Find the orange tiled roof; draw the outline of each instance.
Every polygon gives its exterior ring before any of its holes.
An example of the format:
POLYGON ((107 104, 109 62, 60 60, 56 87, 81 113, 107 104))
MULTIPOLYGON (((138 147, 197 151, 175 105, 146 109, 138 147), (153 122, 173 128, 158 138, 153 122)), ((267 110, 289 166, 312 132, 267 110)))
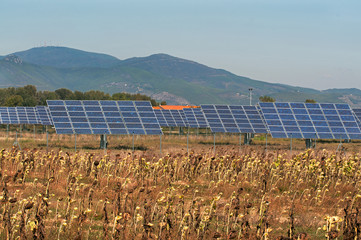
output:
POLYGON ((198 108, 198 106, 190 106, 174 105, 162 105, 153 107, 154 109, 158 109, 173 110, 181 110, 185 108, 198 108))

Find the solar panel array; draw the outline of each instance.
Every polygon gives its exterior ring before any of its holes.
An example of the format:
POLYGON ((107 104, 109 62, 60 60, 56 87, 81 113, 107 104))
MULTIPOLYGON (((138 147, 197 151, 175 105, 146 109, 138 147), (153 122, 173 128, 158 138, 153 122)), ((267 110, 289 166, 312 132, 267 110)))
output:
POLYGON ((38 117, 37 116, 36 109, 33 107, 0 107, 0 123, 3 124, 41 124, 38 117))
POLYGON ((55 129, 58 134, 116 134, 121 135, 125 134, 148 135, 158 135, 162 134, 159 124, 152 107, 149 101, 99 101, 57 100, 50 100, 47 101, 54 125, 55 129))
POLYGON ((203 113, 202 109, 198 108, 184 108, 183 111, 189 128, 207 128, 208 126, 207 122, 203 113))
POLYGON ((104 101, 48 100, 48 107, 44 106, 28 107, 0 107, 0 124, 31 124, 54 125, 58 134, 116 134, 157 135, 162 134, 160 126, 173 127, 210 128, 212 132, 237 133, 271 133, 273 138, 328 139, 361 139, 361 109, 351 109, 348 104, 308 103, 261 103, 257 106, 202 105, 201 108, 186 108, 178 110, 153 109, 149 101, 104 101))
POLYGON ((239 106, 217 105, 201 105, 202 110, 204 113, 205 117, 212 132, 244 133, 267 133, 267 128, 264 123, 260 114, 255 106, 239 106))
POLYGON ((300 103, 283 103, 278 102, 274 103, 258 103, 268 126, 270 132, 273 138, 293 138, 316 139, 361 139, 361 133, 353 113, 348 104, 336 104, 300 103))

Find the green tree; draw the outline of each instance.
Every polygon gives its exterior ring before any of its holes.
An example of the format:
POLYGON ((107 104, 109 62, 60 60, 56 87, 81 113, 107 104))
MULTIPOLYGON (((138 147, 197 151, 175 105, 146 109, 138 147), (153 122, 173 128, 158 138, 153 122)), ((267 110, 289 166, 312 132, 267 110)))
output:
POLYGON ((5 106, 11 107, 22 106, 23 102, 23 98, 19 95, 12 95, 7 98, 5 102, 5 106))
POLYGON ((84 93, 84 100, 110 100, 111 98, 112 97, 108 94, 101 91, 95 90, 91 90, 84 93))
POLYGON ((46 100, 56 100, 61 98, 54 92, 48 91, 42 91, 44 92, 39 92, 38 95, 39 96, 38 105, 47 105, 46 100))
POLYGON ((306 98, 305 103, 318 103, 313 99, 307 99, 306 98))
POLYGON ((269 96, 265 95, 260 97, 259 96, 259 100, 262 102, 274 102, 277 101, 273 98, 269 96))
POLYGON ((72 99, 73 95, 74 95, 72 91, 68 89, 64 88, 60 88, 60 89, 55 90, 55 92, 60 98, 61 99, 63 100, 68 99, 72 99))

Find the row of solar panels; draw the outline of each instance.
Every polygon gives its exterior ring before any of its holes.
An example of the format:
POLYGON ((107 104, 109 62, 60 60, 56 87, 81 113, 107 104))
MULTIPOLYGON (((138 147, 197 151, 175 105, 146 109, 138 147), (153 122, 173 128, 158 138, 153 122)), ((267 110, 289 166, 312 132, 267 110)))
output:
POLYGON ((150 102, 148 101, 86 101, 70 100, 66 101, 56 100, 47 101, 47 102, 57 134, 114 134, 121 135, 125 134, 146 135, 158 135, 162 134, 161 126, 160 126, 150 102))
POLYGON ((274 138, 293 138, 316 139, 361 139, 360 123, 355 112, 350 107, 348 104, 329 104, 307 103, 259 103, 259 108, 265 121, 269 131, 274 138))
POLYGON ((53 125, 52 122, 48 108, 45 106, 37 106, 35 107, 0 107, 0 124, 30 124, 49 125, 53 125))
POLYGON ((361 139, 360 125, 361 109, 352 109, 346 104, 289 103, 261 103, 257 106, 202 105, 198 108, 185 108, 181 110, 175 110, 153 109, 149 101, 106 101, 48 100, 48 107, 43 106, 31 107, 0 107, 0 119, 2 124, 31 124, 54 125, 57 134, 140 134, 155 135, 162 134, 161 127, 177 127, 210 128, 212 132, 245 133, 269 133, 275 138, 352 139, 361 139))

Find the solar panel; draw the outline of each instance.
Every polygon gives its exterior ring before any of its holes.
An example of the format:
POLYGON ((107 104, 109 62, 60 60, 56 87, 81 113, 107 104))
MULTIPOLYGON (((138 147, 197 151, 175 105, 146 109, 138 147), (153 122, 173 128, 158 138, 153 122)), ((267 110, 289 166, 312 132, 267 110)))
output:
POLYGON ((184 109, 180 110, 179 109, 179 113, 186 127, 190 126, 189 125, 186 117, 184 111, 184 109))
POLYGON ((185 119, 184 113, 183 112, 182 114, 183 110, 169 110, 174 120, 176 127, 187 127, 188 125, 185 119))
POLYGON ((137 101, 135 102, 134 102, 138 112, 141 121, 143 125, 147 135, 158 135, 162 134, 161 127, 155 114, 154 110, 151 105, 149 101, 137 101))
POLYGON ((313 103, 285 103, 277 102, 275 103, 259 103, 262 112, 271 134, 275 138, 293 138, 316 139, 361 139, 361 133, 359 128, 350 108, 347 104, 331 104, 327 103, 323 104, 313 103))
POLYGON ((168 126, 171 127, 177 127, 177 125, 175 119, 174 119, 172 114, 170 110, 161 109, 161 113, 162 112, 168 126))
POLYGON ((208 125, 213 133, 222 132, 227 132, 226 128, 225 128, 221 119, 219 115, 215 106, 216 105, 201 105, 201 108, 204 114, 208 125))
POLYGON ((256 106, 229 106, 230 109, 232 114, 236 121, 236 123, 241 133, 268 133, 268 131, 263 119, 256 106))
POLYGON ((35 108, 39 121, 41 124, 42 125, 53 125, 51 117, 49 111, 48 107, 44 106, 36 106, 35 108))
POLYGON ((3 124, 9 124, 11 123, 8 110, 8 107, 0 107, 0 123, 3 124))
POLYGON ((159 124, 150 103, 146 101, 85 101, 71 100, 65 101, 54 100, 50 101, 47 101, 56 131, 61 134, 71 134, 75 133, 80 134, 116 134, 157 135, 162 134, 159 124))
POLYGON ((10 120, 10 124, 20 124, 18 117, 17 112, 15 107, 9 107, 8 110, 8 112, 10 120))
MULTIPOLYGON (((37 116, 35 107, 26 107, 20 108, 22 107, 17 107, 18 111, 18 115, 19 113, 19 109, 23 110, 25 113, 25 117, 21 123, 28 124, 42 124, 37 116)), ((20 117, 19 115, 19 119, 20 121, 20 117)))
POLYGON ((33 107, 1 107, 0 110, 0 120, 1 124, 40 124, 40 122, 37 116, 36 109, 33 107))
POLYGON ((361 108, 357 108, 359 109, 352 109, 358 120, 359 121, 361 122, 361 108))
POLYGON ((199 108, 184 108, 183 110, 188 126, 192 128, 207 128, 208 126, 204 115, 201 109, 199 108))
POLYGON ((163 111, 160 109, 154 109, 154 112, 158 121, 160 125, 160 126, 164 127, 168 127, 169 126, 163 114, 163 111))
POLYGON ((237 105, 239 106, 217 105, 201 105, 202 110, 209 125, 213 133, 214 132, 244 133, 268 133, 267 127, 264 122, 261 115, 256 106, 245 106, 237 105))

